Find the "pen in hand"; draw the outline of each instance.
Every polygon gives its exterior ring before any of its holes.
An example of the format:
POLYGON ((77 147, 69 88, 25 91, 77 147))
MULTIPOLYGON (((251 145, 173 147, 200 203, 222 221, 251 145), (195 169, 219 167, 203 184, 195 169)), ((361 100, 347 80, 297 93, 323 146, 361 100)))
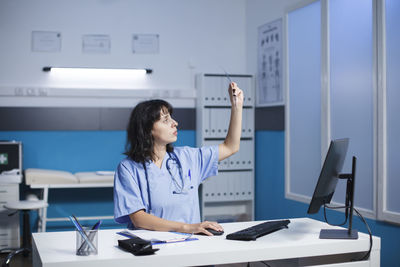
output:
POLYGON ((237 101, 236 96, 236 89, 232 88, 233 102, 233 104, 236 108, 237 104, 236 106, 237 101))
POLYGON ((233 84, 235 84, 231 81, 233 80, 231 79, 229 74, 223 69, 225 73, 226 77, 229 81, 229 84, 232 89, 233 103, 234 107, 236 107, 237 100, 236 97, 236 90, 237 89, 233 88, 233 84))

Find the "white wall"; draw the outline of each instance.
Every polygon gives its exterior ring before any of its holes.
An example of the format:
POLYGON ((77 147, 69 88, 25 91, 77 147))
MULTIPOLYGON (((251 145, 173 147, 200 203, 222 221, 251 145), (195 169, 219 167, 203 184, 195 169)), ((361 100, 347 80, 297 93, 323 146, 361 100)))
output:
MULTIPOLYGON (((137 89, 137 93, 145 97, 165 95, 158 93, 154 93, 155 89, 188 91, 189 98, 194 96, 194 74, 202 72, 222 72, 221 66, 231 73, 244 73, 257 74, 257 31, 259 26, 283 16, 286 8, 303 0, 178 0, 87 0, 83 1, 73 0, 68 1, 56 0, 0 0, 0 106, 27 105, 63 105, 53 99, 47 104, 39 97, 14 97, 16 88, 23 88, 25 94, 29 88, 37 89, 34 93, 38 94, 39 88, 97 88, 122 89, 126 88, 137 89), (155 71, 143 81, 137 81, 126 83, 86 81, 50 80, 48 75, 42 72, 42 67, 48 65, 123 68, 133 68, 144 67, 151 68, 155 71), (62 49, 60 53, 31 53, 31 31, 58 31, 62 33, 62 49), (160 34, 160 53, 155 55, 140 55, 131 53, 131 40, 134 33, 145 33, 160 34), (105 34, 111 36, 111 53, 103 55, 82 54, 82 38, 83 34, 105 34)), ((100 104, 115 106, 125 100, 114 97, 114 103, 105 102, 100 104)), ((78 105, 98 105, 99 101, 94 99, 91 104, 86 99, 78 105)), ((194 106, 194 101, 186 102, 180 106, 194 106)), ((88 95, 87 90, 81 95, 88 95)))
POLYGON ((20 87, 85 88, 115 88, 192 90, 194 86, 194 74, 200 72, 222 72, 221 65, 230 73, 246 73, 246 0, 143 0, 71 0, 67 1, 57 0, 0 0, 0 88, 11 90, 20 87), (48 74, 41 71, 43 66, 70 66, 125 68, 152 68, 154 72, 146 78, 146 82, 134 82, 129 84, 103 83, 99 85, 95 82, 85 81, 50 80, 48 74), (31 31, 59 31, 62 35, 62 48, 60 53, 31 52, 31 31), (131 41, 133 33, 146 34, 144 33, 160 34, 160 53, 153 55, 140 55, 131 53, 131 41), (105 34, 111 36, 111 53, 98 55, 82 53, 82 38, 83 34, 105 34))

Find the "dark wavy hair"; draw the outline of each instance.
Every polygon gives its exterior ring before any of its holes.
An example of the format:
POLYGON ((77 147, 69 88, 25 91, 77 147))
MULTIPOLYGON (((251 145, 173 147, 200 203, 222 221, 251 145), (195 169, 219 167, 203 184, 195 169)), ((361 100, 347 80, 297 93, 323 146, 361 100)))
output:
MULTIPOLYGON (((170 115, 172 115, 173 109, 169 103, 163 100, 150 100, 141 102, 132 110, 127 128, 127 140, 124 154, 126 155, 136 162, 143 163, 155 159, 153 148, 154 148, 154 138, 151 133, 154 123, 161 118, 161 110, 168 111, 170 115)), ((173 148, 172 144, 167 144, 167 152, 173 152, 173 148)))

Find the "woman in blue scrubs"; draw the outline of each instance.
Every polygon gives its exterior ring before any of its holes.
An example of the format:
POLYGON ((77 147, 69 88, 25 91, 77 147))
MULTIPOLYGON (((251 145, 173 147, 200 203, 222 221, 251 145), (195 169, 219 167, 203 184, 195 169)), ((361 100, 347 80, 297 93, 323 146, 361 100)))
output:
POLYGON ((132 111, 127 130, 126 158, 118 165, 114 181, 114 215, 117 223, 128 223, 128 228, 133 229, 138 228, 161 231, 173 231, 187 233, 203 233, 207 235, 212 235, 207 228, 222 232, 222 227, 216 222, 207 221, 201 222, 200 217, 198 190, 199 185, 208 177, 218 175, 218 162, 239 151, 241 131, 243 102, 243 92, 237 87, 236 83, 230 83, 228 90, 232 104, 229 128, 225 141, 218 145, 198 148, 186 147, 173 147, 172 145, 177 139, 178 133, 177 129, 178 123, 172 117, 172 107, 168 102, 161 100, 152 100, 139 103, 132 111))

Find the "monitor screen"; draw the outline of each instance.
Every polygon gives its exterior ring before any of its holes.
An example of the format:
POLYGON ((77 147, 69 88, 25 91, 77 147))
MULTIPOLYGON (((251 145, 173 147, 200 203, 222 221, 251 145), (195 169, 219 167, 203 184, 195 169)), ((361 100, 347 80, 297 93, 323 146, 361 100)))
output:
POLYGON ((314 191, 314 193, 308 209, 307 213, 312 214, 317 213, 322 205, 330 203, 336 187, 339 178, 338 177, 342 169, 348 148, 349 141, 348 137, 344 139, 339 139, 331 141, 318 181, 314 191))
POLYGON ((21 169, 20 154, 20 144, 19 142, 5 141, 0 141, 0 174, 4 171, 9 171, 15 169, 21 169))

